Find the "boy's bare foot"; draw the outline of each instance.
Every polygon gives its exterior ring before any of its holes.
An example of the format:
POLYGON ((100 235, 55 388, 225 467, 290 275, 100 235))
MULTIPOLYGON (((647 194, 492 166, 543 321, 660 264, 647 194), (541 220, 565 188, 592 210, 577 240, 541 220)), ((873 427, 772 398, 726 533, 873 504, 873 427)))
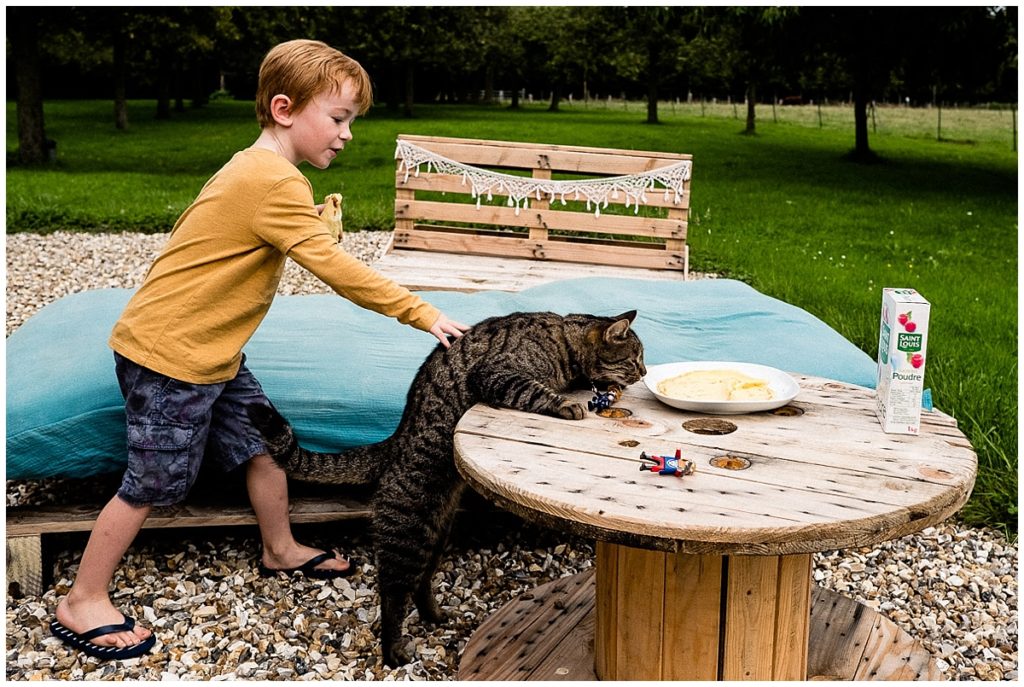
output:
MULTIPOLYGON (((59 623, 73 632, 81 634, 102 626, 119 624, 125 621, 125 615, 115 608, 106 596, 100 599, 75 599, 73 590, 57 605, 56 618, 59 623)), ((137 625, 130 631, 108 634, 97 637, 90 641, 99 646, 112 646, 120 648, 127 648, 141 643, 152 635, 151 630, 137 625)))

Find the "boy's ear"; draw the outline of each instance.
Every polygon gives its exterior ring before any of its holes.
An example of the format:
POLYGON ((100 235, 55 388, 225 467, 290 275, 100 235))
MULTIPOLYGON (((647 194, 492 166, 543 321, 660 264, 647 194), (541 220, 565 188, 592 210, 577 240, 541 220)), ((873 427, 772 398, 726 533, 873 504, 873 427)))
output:
POLYGON ((271 99, 270 108, 270 113, 275 122, 282 126, 290 126, 292 122, 292 102, 290 98, 283 94, 277 94, 271 99))

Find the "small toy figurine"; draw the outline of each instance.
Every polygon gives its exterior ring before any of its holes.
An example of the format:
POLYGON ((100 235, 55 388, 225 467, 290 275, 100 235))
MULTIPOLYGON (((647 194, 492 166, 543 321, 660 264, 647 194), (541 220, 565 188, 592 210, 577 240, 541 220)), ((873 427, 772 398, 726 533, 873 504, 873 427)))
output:
POLYGON ((673 475, 677 477, 681 477, 693 474, 695 471, 695 465, 692 461, 686 460, 681 457, 681 450, 677 449, 674 457, 664 456, 649 456, 643 451, 640 457, 641 461, 650 461, 653 465, 640 464, 640 471, 647 471, 656 472, 661 475, 673 475))
POLYGON ((343 232, 343 213, 342 209, 343 195, 336 193, 325 195, 324 202, 324 207, 320 216, 326 224, 329 232, 332 237, 336 242, 340 242, 343 232))
POLYGON ((605 392, 601 392, 597 390, 596 386, 591 386, 594 393, 594 398, 588 402, 588 409, 592 411, 597 411, 606 410, 621 397, 622 389, 616 386, 612 386, 605 392))

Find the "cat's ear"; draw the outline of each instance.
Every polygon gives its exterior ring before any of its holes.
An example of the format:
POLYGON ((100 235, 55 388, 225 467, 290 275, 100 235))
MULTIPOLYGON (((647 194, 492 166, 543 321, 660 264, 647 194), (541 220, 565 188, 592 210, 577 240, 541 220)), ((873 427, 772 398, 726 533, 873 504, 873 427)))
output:
POLYGON ((605 330, 604 339, 606 343, 619 343, 625 341, 630 325, 636 317, 636 310, 621 314, 614 319, 617 320, 605 330))

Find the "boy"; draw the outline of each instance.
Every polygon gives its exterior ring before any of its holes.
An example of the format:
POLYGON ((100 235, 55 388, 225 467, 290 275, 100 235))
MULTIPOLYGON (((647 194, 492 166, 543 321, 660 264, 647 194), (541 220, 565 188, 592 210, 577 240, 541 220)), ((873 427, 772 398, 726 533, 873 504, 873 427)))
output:
POLYGON ((264 544, 259 571, 265 575, 301 570, 308 576, 331 578, 352 573, 351 562, 295 542, 289 524, 286 475, 275 465, 246 416, 245 405, 269 402, 246 366, 242 349, 270 307, 287 255, 353 302, 430 333, 448 347, 448 336, 460 336, 467 326, 451 320, 428 303, 344 253, 330 235, 314 204, 311 185, 296 167, 303 161, 325 169, 352 137, 350 124, 370 107, 373 92, 367 74, 358 63, 319 41, 297 40, 278 45, 267 54, 260 68, 256 107, 261 133, 252 146, 239 152, 213 176, 177 222, 166 245, 123 312, 109 339, 127 414, 129 461, 121 488, 101 512, 88 541, 74 585, 58 606, 51 630, 66 643, 89 654, 106 658, 129 658, 149 651, 156 637, 112 606, 107 589, 119 562, 153 507, 181 502, 194 481, 205 451, 227 471, 245 463, 247 488, 264 544))

